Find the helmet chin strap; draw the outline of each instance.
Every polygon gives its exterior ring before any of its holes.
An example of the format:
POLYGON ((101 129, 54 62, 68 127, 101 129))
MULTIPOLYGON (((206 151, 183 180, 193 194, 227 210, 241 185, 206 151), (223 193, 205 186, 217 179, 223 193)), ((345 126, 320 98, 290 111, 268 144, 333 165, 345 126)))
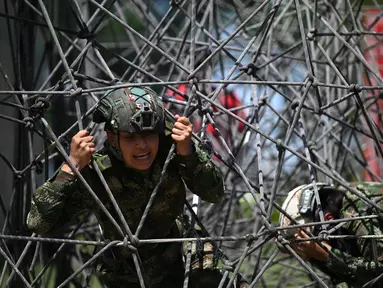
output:
POLYGON ((111 144, 109 140, 106 142, 107 146, 107 148, 111 153, 114 157, 120 161, 124 162, 124 161, 121 149, 120 148, 120 134, 117 132, 112 134, 117 136, 117 141, 116 145, 111 144))

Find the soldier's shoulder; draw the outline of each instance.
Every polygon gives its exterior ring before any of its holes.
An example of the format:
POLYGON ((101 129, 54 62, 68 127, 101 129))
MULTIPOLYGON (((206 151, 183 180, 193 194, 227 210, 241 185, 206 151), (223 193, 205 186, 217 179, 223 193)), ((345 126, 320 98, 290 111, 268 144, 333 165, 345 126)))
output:
POLYGON ((352 183, 354 187, 368 197, 372 197, 381 196, 383 195, 383 183, 379 182, 369 182, 365 181, 363 182, 358 182, 352 183))
MULTIPOLYGON (((378 182, 353 182, 355 183, 350 183, 352 187, 356 189, 367 198, 374 200, 374 198, 378 197, 383 196, 383 184, 378 182)), ((344 204, 345 208, 353 209, 358 208, 358 209, 367 208, 369 205, 358 196, 353 193, 349 191, 346 192, 346 196, 344 199, 344 204)))
POLYGON ((108 154, 106 154, 102 152, 96 152, 93 156, 93 158, 97 164, 99 168, 102 172, 111 168, 112 166, 112 162, 108 154))
POLYGON ((170 137, 170 136, 172 133, 172 129, 174 125, 171 121, 170 123, 170 120, 166 119, 165 122, 164 133, 166 137, 170 137))

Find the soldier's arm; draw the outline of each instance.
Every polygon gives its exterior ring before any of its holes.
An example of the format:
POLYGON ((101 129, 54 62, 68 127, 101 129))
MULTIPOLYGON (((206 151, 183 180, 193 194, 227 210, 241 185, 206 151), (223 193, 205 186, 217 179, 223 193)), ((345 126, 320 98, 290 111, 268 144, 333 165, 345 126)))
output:
MULTIPOLYGON (((333 248, 332 251, 335 255, 330 254, 327 263, 328 268, 341 272, 356 278, 360 281, 368 282, 383 273, 383 239, 372 239, 362 238, 363 236, 372 235, 383 235, 383 233, 377 219, 371 219, 367 220, 349 221, 344 227, 349 235, 362 236, 356 240, 357 248, 362 257, 354 257, 348 253, 333 248), (343 260, 339 261, 335 256, 343 260)), ((365 206, 359 198, 355 203, 344 198, 344 208, 343 213, 345 218, 351 217, 358 210, 358 206, 365 206)))
POLYGON ((192 153, 186 156, 176 155, 174 160, 178 162, 180 175, 190 190, 202 198, 203 200, 214 203, 218 202, 222 197, 224 193, 223 182, 220 171, 218 169, 212 161, 209 155, 198 147, 194 147, 192 153))
POLYGON ((366 283, 371 280, 377 277, 383 273, 383 264, 380 259, 380 261, 372 261, 364 257, 355 257, 343 251, 336 249, 332 249, 332 252, 336 255, 329 254, 326 264, 327 267, 336 274, 337 274, 349 277, 353 279, 359 283, 366 283))
POLYGON ((84 210, 84 203, 81 199, 86 193, 75 176, 69 173, 62 171, 61 166, 54 176, 36 190, 32 197, 31 209, 27 217, 27 224, 30 230, 38 234, 43 235, 54 231, 60 228, 72 218, 84 210))

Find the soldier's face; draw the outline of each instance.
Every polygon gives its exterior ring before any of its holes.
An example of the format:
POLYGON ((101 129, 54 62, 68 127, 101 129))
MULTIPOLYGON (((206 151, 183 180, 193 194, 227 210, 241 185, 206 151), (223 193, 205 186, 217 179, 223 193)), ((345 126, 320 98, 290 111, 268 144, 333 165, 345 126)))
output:
POLYGON ((146 170, 150 168, 157 154, 159 146, 159 137, 158 133, 146 132, 135 134, 120 132, 120 141, 119 145, 122 153, 125 164, 129 167, 133 169, 140 170, 146 170))

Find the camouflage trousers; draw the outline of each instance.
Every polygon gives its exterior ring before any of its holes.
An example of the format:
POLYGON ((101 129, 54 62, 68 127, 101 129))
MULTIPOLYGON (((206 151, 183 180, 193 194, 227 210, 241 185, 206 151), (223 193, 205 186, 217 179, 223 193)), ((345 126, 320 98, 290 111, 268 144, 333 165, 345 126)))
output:
MULTIPOLYGON (((191 270, 189 278, 188 287, 191 288, 198 288, 202 287, 211 288, 216 288, 218 287, 222 277, 222 274, 217 270, 206 270, 199 269, 195 270, 191 270)), ((182 288, 184 281, 184 269, 178 269, 181 271, 174 271, 174 273, 168 277, 164 278, 161 282, 157 283, 151 283, 149 287, 145 286, 148 288, 182 288)), ((116 281, 109 281, 111 282, 104 281, 108 288, 121 288, 125 287, 132 288, 142 288, 138 282, 131 282, 121 281, 116 281)))
MULTIPOLYGON (((181 244, 182 243, 163 244, 159 245, 154 261, 143 260, 143 269, 152 277, 144 281, 152 288, 179 288, 183 287, 185 275, 185 260, 190 252, 191 257, 190 266, 188 277, 188 287, 193 288, 217 288, 221 281, 223 275, 217 267, 218 256, 217 255, 216 246, 210 241, 203 242, 199 241, 194 242, 181 244)), ((122 258, 117 257, 118 262, 111 265, 106 265, 107 270, 114 272, 99 274, 99 277, 106 283, 109 288, 125 287, 134 288, 141 288, 133 262, 122 258)), ((189 224, 187 219, 179 220, 176 221, 178 231, 185 237, 203 237, 198 225, 192 228, 189 224)), ((232 288, 242 287, 243 288, 247 287, 245 283, 240 284, 241 280, 240 275, 232 288)), ((224 287, 228 285, 229 280, 226 280, 224 287)), ((103 267, 107 264, 105 260, 103 267)))
MULTIPOLYGON (((221 282, 223 274, 215 266, 214 260, 213 245, 209 242, 204 243, 202 251, 197 251, 197 245, 193 244, 191 247, 191 260, 188 278, 188 287, 193 288, 198 288, 202 287, 209 288, 217 288, 221 282)), ((160 288, 164 287, 169 288, 179 288, 183 287, 185 275, 185 264, 183 259, 184 255, 183 256, 180 250, 179 256, 175 261, 165 268, 160 276, 145 279, 146 287, 155 288, 160 288)), ((99 274, 100 279, 106 284, 108 288, 126 287, 133 288, 141 288, 133 262, 122 261, 113 268, 114 271, 109 273, 99 274)), ((243 288, 247 286, 238 282, 242 279, 239 277, 237 282, 231 288, 235 288, 239 287, 243 288)), ((227 279, 224 286, 225 288, 228 284, 229 280, 227 279)), ((148 266, 144 265, 148 271, 148 266)))
MULTIPOLYGON (((192 288, 218 288, 223 276, 219 270, 215 269, 211 270, 195 269, 191 270, 187 287, 192 288)), ((150 284, 148 288, 182 288, 184 284, 184 271, 183 269, 177 273, 175 270, 173 275, 164 279, 160 283, 150 284)), ((122 281, 116 280, 118 281, 109 281, 111 282, 104 281, 108 288, 122 288, 126 287, 131 288, 142 288, 138 282, 130 282, 122 281)), ((244 288, 248 287, 247 282, 240 283, 238 280, 231 288, 244 288)), ((227 287, 228 281, 227 279, 223 287, 227 287)))

